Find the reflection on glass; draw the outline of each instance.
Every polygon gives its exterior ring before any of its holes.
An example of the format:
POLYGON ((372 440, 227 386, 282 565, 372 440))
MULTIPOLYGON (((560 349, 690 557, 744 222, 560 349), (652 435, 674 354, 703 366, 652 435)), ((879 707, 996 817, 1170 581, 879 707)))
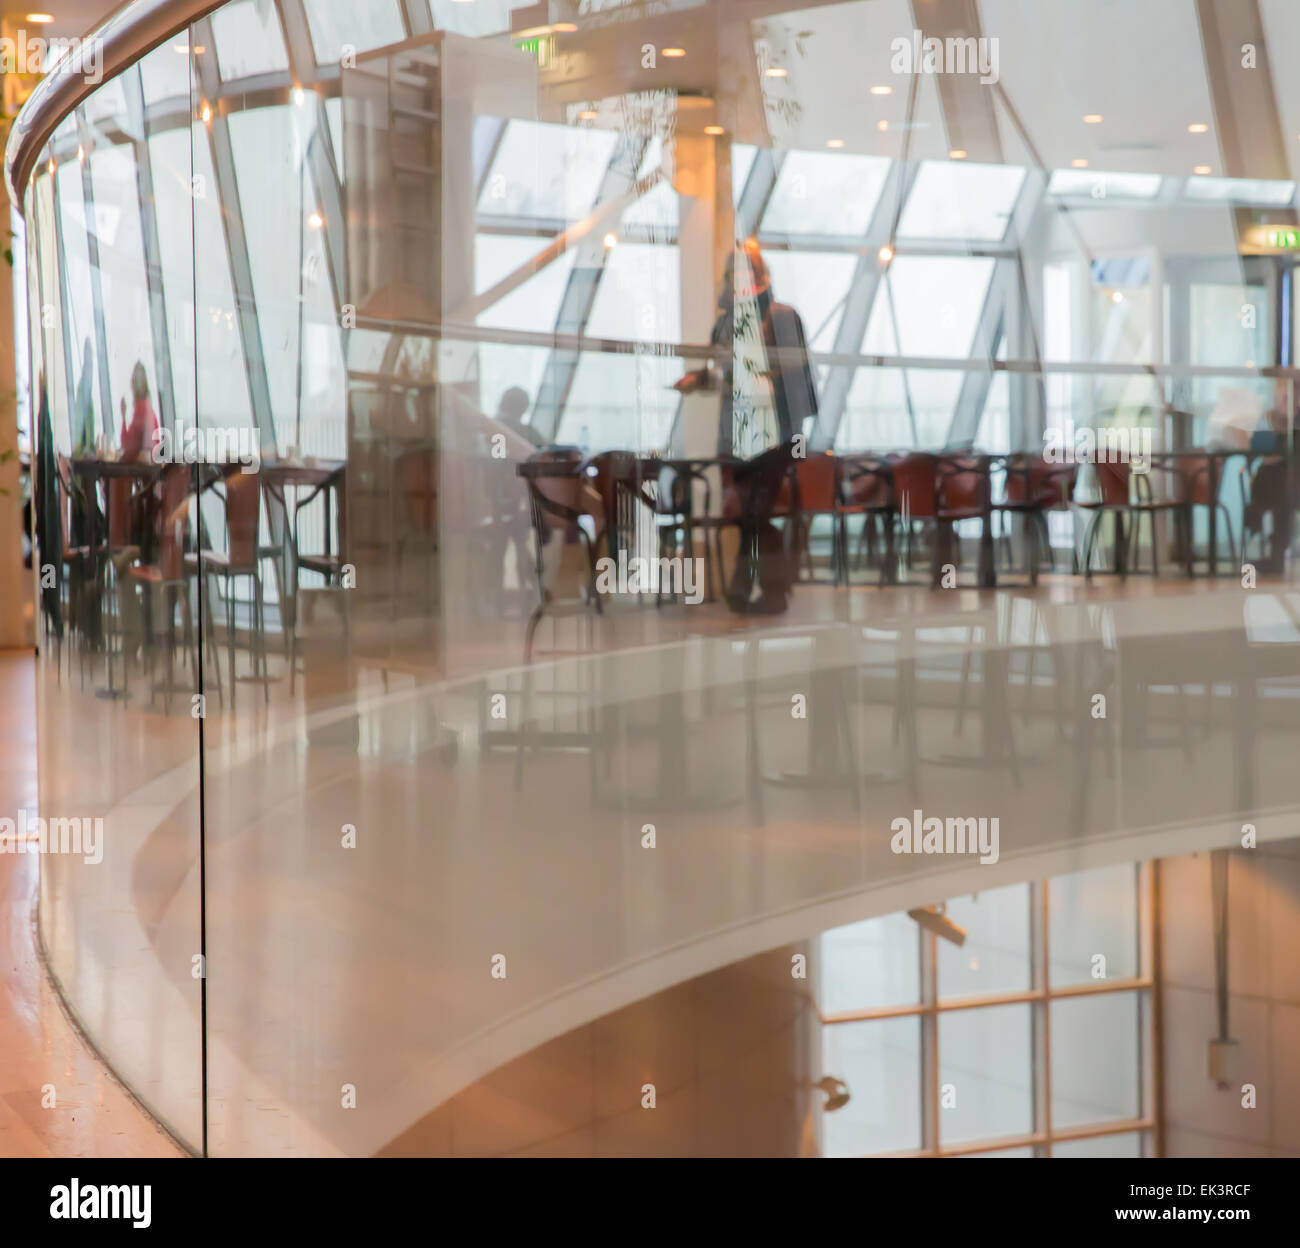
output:
POLYGON ((890 162, 882 158, 799 151, 787 153, 781 166, 774 190, 762 220, 762 231, 773 234, 860 236, 865 232, 884 185, 890 162))
POLYGON ((1156 174, 1100 172, 1057 169, 1051 175, 1047 189, 1050 195, 1074 195, 1092 198, 1152 199, 1159 193, 1163 178, 1156 174))
MULTIPOLYGON (((379 1152, 524 1049, 555 1039, 729 957, 773 916, 870 914, 879 906, 979 887, 929 859, 890 854, 880 828, 898 808, 1000 813, 1009 867, 1147 827, 1217 817, 1233 827, 1251 783, 1277 809, 1298 797, 1272 689, 1258 723, 1246 713, 1253 684, 1290 677, 1280 645, 1294 640, 1283 595, 1185 574, 1172 506, 1131 542, 1143 568, 1162 555, 1156 593, 1121 580, 1107 548, 1084 580, 1068 559, 1094 481, 1016 509, 999 455, 1041 452, 1049 428, 1141 425, 1188 467, 1213 439, 1278 438, 1290 415, 1258 368, 1285 347, 1288 255, 1239 255, 1235 204, 1290 204, 1290 183, 1195 179, 1175 146, 1134 147, 1115 173, 1070 166, 1079 133, 1106 153, 1115 135, 1023 106, 1009 55, 984 137, 960 160, 949 80, 891 71, 888 38, 915 23, 905 0, 864 0, 757 18, 725 0, 529 15, 501 0, 231 0, 60 118, 25 191, 31 392, 50 491, 39 526, 60 580, 41 600, 41 801, 128 816, 102 869, 55 863, 43 875, 42 927, 54 966, 97 1044, 189 1144, 200 1140, 198 1041, 207 1039, 212 1152, 379 1152), (929 459, 940 453, 997 489, 958 508, 957 593, 930 594, 948 536, 935 491, 893 488, 929 459), (1149 718, 1178 715, 1186 752, 1128 729, 1147 663, 1161 667, 1149 718), (155 419, 167 432, 214 435, 178 474, 137 454, 155 419), (1110 724, 1081 732, 1076 682, 1120 682, 1110 724), (206 836, 208 979, 196 980, 199 827, 206 836), (643 555, 669 585, 599 579, 643 555), (339 1113, 339 1085, 357 1079, 362 1112, 339 1113), (1040 519, 1058 558, 1031 560, 1040 519), (485 973, 504 949, 509 976, 485 973)), ((736 1069, 785 1100, 823 1073, 846 1080, 852 1100, 810 1132, 842 1154, 994 1143, 1031 1129, 1031 1021, 1050 1011, 1056 1123, 1123 1125, 1137 1113, 1139 993, 1047 1003, 1030 990, 1030 889, 1018 882, 950 902, 968 944, 935 943, 903 915, 855 923, 820 940, 815 1002, 781 969, 783 1010, 915 1012, 902 1019, 829 1025, 776 1073, 744 1051, 736 1069), (939 1133, 924 1131, 920 1038, 938 1033, 939 1133), (961 1010, 958 997, 1032 995, 1030 1004, 961 1010)), ((1134 868, 1117 866, 1051 882, 1047 933, 1052 987, 1117 984, 1140 968, 1134 868)), ((1220 480, 1249 557, 1290 529, 1283 457, 1220 480)), ((1055 19, 1033 6, 984 0, 990 33, 1040 49, 1055 19)), ((768 1025, 743 977, 726 1008, 742 1031, 768 1025)), ((1203 562, 1212 500, 1189 490, 1193 551, 1203 562)), ((1070 19, 1114 57, 1135 49, 1085 12, 1070 19)))
POLYGON ((591 211, 618 144, 618 134, 608 130, 577 129, 566 126, 515 120, 508 121, 477 204, 480 215, 500 217, 533 217, 561 222, 577 221, 591 211))
POLYGON ((1254 179, 1233 179, 1202 176, 1187 179, 1183 193, 1186 199, 1218 202, 1251 203, 1274 207, 1282 207, 1290 204, 1294 198, 1295 184, 1289 181, 1254 179))
POLYGON ((363 5, 357 5, 351 0, 305 0, 306 13, 317 60, 322 64, 339 61, 348 46, 355 52, 362 52, 402 40, 406 32, 397 0, 369 0, 363 5))
MULTIPOLYGON (((131 371, 137 361, 144 360, 156 365, 140 215, 137 210, 138 173, 131 149, 121 146, 96 149, 88 159, 95 203, 100 282, 105 337, 109 354, 103 368, 107 375, 110 413, 117 409, 117 399, 126 393, 131 371)), ((172 395, 160 396, 168 406, 172 395)))
POLYGON ((211 17, 221 78, 225 80, 288 69, 288 58, 277 17, 273 9, 254 0, 238 0, 215 11, 211 17))
POLYGON ((873 306, 862 349, 871 354, 898 354, 910 356, 966 358, 970 353, 980 312, 984 306, 994 268, 994 260, 974 257, 927 257, 900 255, 890 264, 885 283, 873 306))
POLYGON ((1004 237, 1025 176, 1024 169, 1007 166, 925 161, 920 164, 899 223, 899 238, 961 238, 980 241, 996 241, 1004 237))

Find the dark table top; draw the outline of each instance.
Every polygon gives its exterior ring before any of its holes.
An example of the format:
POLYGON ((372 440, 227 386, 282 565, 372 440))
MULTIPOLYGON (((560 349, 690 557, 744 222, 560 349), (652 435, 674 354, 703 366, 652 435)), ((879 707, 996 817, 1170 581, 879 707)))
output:
POLYGON ((82 475, 107 479, 117 479, 128 478, 147 479, 157 474, 161 467, 148 460, 114 460, 97 457, 73 457, 68 461, 73 471, 82 475))

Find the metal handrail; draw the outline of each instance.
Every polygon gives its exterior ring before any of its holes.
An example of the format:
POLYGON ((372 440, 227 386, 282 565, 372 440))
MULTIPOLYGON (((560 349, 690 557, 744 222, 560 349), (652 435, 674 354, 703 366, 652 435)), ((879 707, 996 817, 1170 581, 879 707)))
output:
POLYGON ((84 38, 98 43, 101 49, 99 80, 93 82, 83 73, 57 67, 36 86, 12 124, 5 154, 5 177, 10 201, 21 214, 25 210, 22 192, 38 161, 41 150, 65 118, 104 83, 123 72, 161 44, 225 4, 228 0, 129 0, 84 38))

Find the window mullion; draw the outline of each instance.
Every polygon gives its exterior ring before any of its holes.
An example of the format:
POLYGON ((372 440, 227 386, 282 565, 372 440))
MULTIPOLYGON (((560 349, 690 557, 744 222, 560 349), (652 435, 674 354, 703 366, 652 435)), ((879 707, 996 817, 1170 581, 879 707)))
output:
POLYGON ((1044 880, 1030 888, 1030 936, 1032 984, 1040 996, 1031 1006, 1032 1030, 1031 1043, 1034 1131, 1042 1136, 1041 1156, 1050 1157, 1052 1150, 1050 1016, 1049 973, 1049 923, 1048 882, 1044 880))

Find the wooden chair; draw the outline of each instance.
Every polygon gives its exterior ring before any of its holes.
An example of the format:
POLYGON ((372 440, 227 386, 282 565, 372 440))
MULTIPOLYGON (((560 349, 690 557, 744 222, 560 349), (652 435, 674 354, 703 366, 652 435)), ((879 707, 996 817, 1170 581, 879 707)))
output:
POLYGON ((1216 510, 1227 537, 1229 561, 1237 560, 1237 550, 1230 512, 1221 497, 1222 476, 1216 473, 1216 465, 1209 455, 1183 455, 1172 461, 1168 470, 1174 472, 1178 478, 1180 499, 1186 509, 1186 514, 1182 522, 1185 563, 1190 577, 1195 572, 1194 527, 1195 508, 1200 507, 1216 510), (1215 483, 1215 496, 1211 497, 1211 480, 1215 483))
POLYGON ((1109 514, 1114 518, 1116 554, 1115 572, 1124 578, 1130 570, 1129 549, 1140 544, 1140 525, 1143 518, 1147 519, 1152 551, 1152 575, 1159 575, 1159 539, 1156 522, 1157 516, 1163 512, 1186 513, 1181 500, 1157 499, 1151 489, 1148 473, 1137 474, 1135 487, 1130 464, 1124 462, 1094 463, 1101 496, 1099 500, 1075 501, 1075 505, 1093 514, 1085 538, 1083 559, 1085 578, 1090 579, 1092 555, 1103 519, 1109 514), (1131 522, 1126 532, 1125 522, 1131 522))
POLYGON ((791 473, 793 542, 792 546, 796 565, 802 559, 809 581, 816 579, 811 550, 812 521, 818 516, 829 516, 832 528, 830 568, 833 585, 847 583, 847 528, 841 489, 841 463, 831 452, 825 452, 794 459, 791 473))
POLYGON ((991 481, 987 462, 976 456, 960 455, 942 456, 924 452, 911 452, 900 457, 891 464, 898 511, 904 522, 904 534, 908 548, 907 565, 912 566, 911 549, 913 527, 918 521, 929 524, 934 529, 931 550, 931 580, 934 587, 941 583, 943 564, 960 562, 955 526, 959 521, 986 518, 991 510, 991 481))
MULTIPOLYGON (((1006 516, 1019 515, 1025 519, 1028 574, 1031 585, 1037 584, 1042 551, 1046 551, 1050 566, 1055 569, 1055 557, 1051 545, 1047 516, 1050 511, 1069 511, 1077 476, 1077 465, 1049 463, 1038 454, 1013 454, 1005 458, 1004 493, 1002 499, 993 503, 994 512, 1006 516)), ((1010 537, 1003 535, 1008 547, 1010 537)))
POLYGON ((241 579, 248 579, 254 594, 253 615, 250 621, 250 655, 253 676, 263 679, 265 700, 269 702, 269 684, 265 683, 268 669, 265 647, 263 596, 260 567, 261 474, 234 471, 224 477, 224 500, 227 529, 227 544, 225 552, 209 549, 200 552, 199 562, 206 581, 221 579, 226 609, 226 635, 229 675, 233 706, 237 698, 236 635, 234 608, 234 588, 241 579))
POLYGON ((596 587, 596 544, 604 536, 606 506, 598 491, 591 486, 580 452, 540 452, 518 468, 528 487, 533 522, 535 570, 539 600, 525 628, 524 663, 530 663, 535 632, 546 612, 593 608, 599 616, 603 609, 596 587), (550 570, 546 565, 547 548, 556 529, 563 535, 559 566, 550 570), (577 561, 564 559, 564 549, 576 547, 581 553, 577 561), (593 539, 584 518, 597 532, 593 539))
POLYGON ((705 568, 706 600, 714 600, 714 561, 707 520, 712 514, 713 495, 711 482, 706 472, 685 460, 661 466, 655 480, 654 507, 658 530, 660 555, 681 553, 682 557, 694 557, 697 532, 702 536, 705 568), (702 497, 702 511, 697 505, 697 497, 702 497))
POLYGON ((861 454, 844 457, 841 490, 843 500, 842 510, 846 525, 848 516, 861 515, 863 520, 858 546, 858 562, 870 565, 875 559, 875 540, 877 525, 883 530, 885 546, 884 557, 880 564, 880 585, 885 585, 897 581, 897 560, 895 544, 895 526, 897 510, 893 472, 888 460, 882 456, 861 454))
MULTIPOLYGON (((186 567, 185 541, 188 522, 184 509, 190 493, 192 469, 181 465, 172 465, 163 470, 161 486, 160 532, 155 561, 148 564, 136 563, 128 571, 128 576, 142 588, 148 601, 155 592, 162 595, 164 608, 165 712, 169 714, 174 685, 175 627, 176 607, 180 606, 184 621, 184 641, 190 656, 191 671, 198 682, 199 662, 196 634, 191 613, 189 590, 192 569, 186 567)), ((157 687, 152 678, 154 648, 150 648, 151 686, 151 706, 156 699, 157 687)))

